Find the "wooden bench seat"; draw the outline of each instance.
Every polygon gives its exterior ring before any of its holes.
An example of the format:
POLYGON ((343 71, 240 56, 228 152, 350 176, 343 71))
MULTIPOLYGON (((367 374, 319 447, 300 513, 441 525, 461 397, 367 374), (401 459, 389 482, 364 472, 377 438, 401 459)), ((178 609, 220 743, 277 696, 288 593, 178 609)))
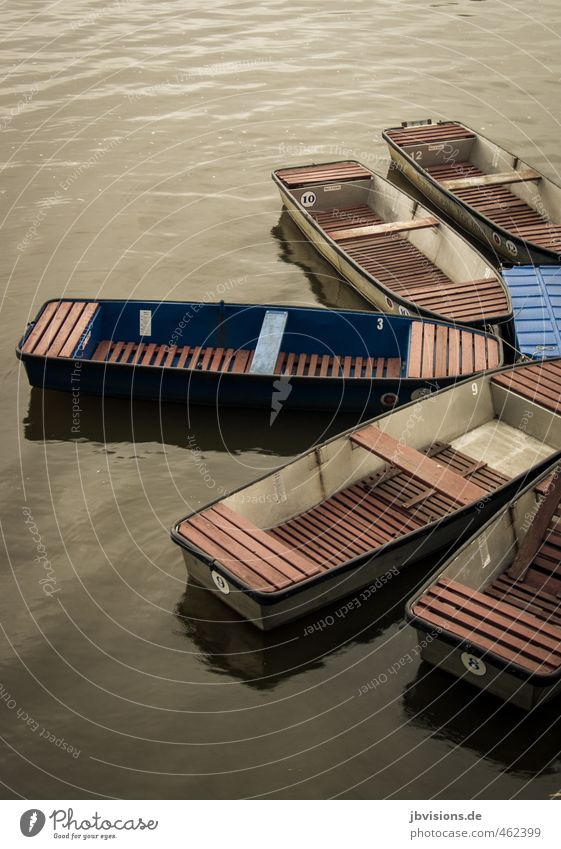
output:
POLYGON ((333 182, 345 182, 364 179, 371 179, 372 173, 357 162, 346 162, 327 163, 316 165, 276 170, 275 174, 287 187, 292 189, 305 186, 333 182))
POLYGON ((509 390, 556 413, 561 411, 561 361, 552 360, 548 363, 548 360, 500 372, 492 378, 492 382, 509 390))
POLYGON ((506 661, 517 665, 532 673, 551 674, 561 666, 561 628, 511 604, 470 588, 458 582, 441 577, 413 605, 414 614, 435 627, 452 634, 484 652, 489 651, 506 661))
POLYGON ((426 217, 404 221, 399 221, 387 222, 379 224, 361 225, 354 227, 330 231, 329 235, 336 241, 341 238, 353 238, 359 236, 376 236, 409 231, 419 229, 433 228, 439 225, 439 221, 432 217, 426 217))
POLYGON ((504 573, 485 589, 485 594, 505 601, 514 606, 533 614, 550 623, 561 627, 561 598, 554 594, 548 592, 524 581, 518 581, 504 573))
POLYGON ((444 187, 453 191, 460 189, 465 189, 512 184, 518 182, 535 181, 541 179, 541 175, 533 169, 519 169, 521 170, 501 173, 483 174, 467 177, 455 177, 440 181, 444 187))
POLYGON ((487 494, 485 489, 457 474, 426 455, 400 442, 382 431, 375 425, 368 425, 350 436, 351 441, 358 446, 374 453, 393 465, 407 472, 433 489, 446 495, 460 505, 466 505, 478 501, 487 494))
POLYGON ((48 302, 27 338, 22 349, 24 353, 50 357, 60 357, 69 358, 73 356, 99 308, 99 304, 92 302, 68 301, 48 302))
MULTIPOLYGON (((107 340, 99 343, 92 359, 105 362, 229 373, 250 373, 254 352, 248 349, 241 349, 188 346, 182 347, 141 343, 112 342, 107 340)), ((273 374, 285 376, 364 378, 377 378, 398 379, 402 373, 402 362, 400 358, 361 357, 282 352, 278 355, 273 374)))
POLYGON ((410 145, 426 144, 442 142, 452 143, 464 139, 475 138, 475 133, 472 131, 455 122, 446 122, 441 124, 424 124, 417 126, 403 127, 389 130, 385 133, 395 144, 401 147, 406 147, 410 145))
POLYGON ((467 375, 499 366, 501 361, 501 351, 499 341, 492 337, 457 328, 423 322, 413 322, 411 328, 407 373, 407 377, 435 378, 459 375, 467 375))
POLYGON ((288 546, 220 502, 212 507, 184 521, 179 528, 179 533, 186 539, 225 568, 243 583, 251 588, 265 592, 272 592, 280 590, 320 573, 322 569, 299 551, 297 547, 288 546))

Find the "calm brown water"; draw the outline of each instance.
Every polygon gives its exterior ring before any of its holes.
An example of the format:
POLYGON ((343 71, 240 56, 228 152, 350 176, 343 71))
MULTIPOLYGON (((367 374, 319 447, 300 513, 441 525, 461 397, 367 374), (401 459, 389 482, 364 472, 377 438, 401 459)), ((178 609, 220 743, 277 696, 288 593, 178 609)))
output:
POLYGON ((304 637, 307 620, 265 639, 206 593, 188 586, 180 553, 168 540, 168 529, 178 517, 214 498, 217 487, 237 487, 353 421, 281 414, 270 428, 267 415, 174 407, 81 398, 80 439, 72 438, 71 396, 30 390, 12 349, 43 300, 61 295, 181 298, 226 297, 232 300, 360 307, 360 302, 303 243, 281 212, 269 172, 278 165, 354 157, 384 172, 387 164, 378 131, 408 118, 431 116, 464 119, 555 178, 560 171, 559 100, 561 16, 557 0, 432 2, 245 2, 212 0, 205 4, 143 0, 51 2, 26 1, 1 7, 2 250, 0 476, 3 543, 0 601, 2 645, 0 664, 0 776, 4 797, 317 797, 378 798, 547 797, 560 787, 558 704, 529 719, 418 663, 415 634, 402 621, 403 602, 435 562, 402 577, 373 599, 322 631, 304 637), (384 673, 389 682, 359 696, 360 687, 384 673), (47 558, 54 583, 44 584, 47 558))

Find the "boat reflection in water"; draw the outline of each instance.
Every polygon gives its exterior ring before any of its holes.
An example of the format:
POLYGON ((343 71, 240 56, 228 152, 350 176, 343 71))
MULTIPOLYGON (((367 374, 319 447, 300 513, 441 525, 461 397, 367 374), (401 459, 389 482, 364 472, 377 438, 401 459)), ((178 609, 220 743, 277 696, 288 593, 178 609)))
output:
POLYGON ((176 608, 176 618, 182 631, 200 651, 200 662, 217 674, 233 676, 254 689, 271 690, 284 679, 322 667, 330 656, 347 651, 356 644, 373 646, 388 630, 402 624, 404 601, 434 569, 434 560, 400 575, 398 580, 390 580, 379 591, 361 591, 324 608, 320 611, 268 632, 259 630, 221 602, 219 592, 212 592, 190 579, 185 593, 176 608))
POLYGON ((144 401, 106 397, 101 404, 98 397, 80 394, 80 425, 79 434, 72 431, 72 417, 68 411, 73 399, 68 393, 31 388, 28 411, 23 421, 25 439, 32 441, 85 441, 97 443, 159 443, 188 449, 193 447, 190 438, 195 433, 198 450, 232 453, 255 450, 263 454, 281 457, 289 457, 353 425, 357 420, 357 415, 349 414, 334 417, 331 413, 286 411, 285 415, 279 415, 271 427, 269 411, 243 410, 243 426, 240 426, 240 411, 233 409, 216 410, 210 407, 190 407, 186 404, 144 401))
POLYGON ((483 691, 472 689, 463 681, 455 678, 423 661, 420 665, 415 679, 403 692, 403 707, 406 721, 416 727, 424 730, 433 738, 475 752, 478 756, 491 760, 511 774, 534 779, 540 775, 554 774, 559 771, 561 756, 558 745, 554 741, 559 739, 561 720, 558 703, 554 701, 544 705, 537 711, 527 714, 483 691))

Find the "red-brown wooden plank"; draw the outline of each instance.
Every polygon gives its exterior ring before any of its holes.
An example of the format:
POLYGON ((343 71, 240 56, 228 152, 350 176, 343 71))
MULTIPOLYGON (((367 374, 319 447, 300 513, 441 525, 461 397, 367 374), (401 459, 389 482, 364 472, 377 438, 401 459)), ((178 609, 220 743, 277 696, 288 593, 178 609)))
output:
POLYGON ((116 362, 121 354, 125 346, 125 342, 120 341, 115 344, 108 361, 111 362, 116 362))
POLYGON ((208 370, 210 363, 214 353, 215 349, 211 347, 207 347, 202 358, 201 365, 201 369, 204 371, 208 370))
POLYGON ((411 324, 407 372, 408 377, 421 377, 424 323, 419 321, 415 321, 411 324))
POLYGON ((24 343, 22 350, 26 353, 33 353, 35 347, 48 327, 52 318, 61 304, 59 301, 48 303, 37 320, 31 332, 24 343))
POLYGON ((421 371, 421 377, 426 378, 430 378, 434 376, 434 359, 435 345, 436 325, 425 323, 423 341, 423 349, 421 371))
POLYGON ((230 551, 221 547, 214 541, 186 521, 182 523, 179 529, 180 534, 204 553, 213 557, 240 580, 252 588, 265 592, 271 592, 279 588, 252 570, 243 562, 232 557, 230 551))
POLYGON ((435 352, 435 377, 445 377, 448 373, 448 328, 444 325, 436 325, 435 352))
POLYGON ((209 371, 215 372, 219 370, 219 367, 224 355, 224 348, 215 348, 212 359, 209 366, 209 371))
POLYGON ((104 361, 106 357, 110 350, 112 344, 110 340, 102 340, 98 345, 92 357, 92 361, 104 361))
POLYGON ((156 350, 157 346, 155 343, 149 343, 145 351, 141 361, 141 365, 148 365, 150 364, 156 350))

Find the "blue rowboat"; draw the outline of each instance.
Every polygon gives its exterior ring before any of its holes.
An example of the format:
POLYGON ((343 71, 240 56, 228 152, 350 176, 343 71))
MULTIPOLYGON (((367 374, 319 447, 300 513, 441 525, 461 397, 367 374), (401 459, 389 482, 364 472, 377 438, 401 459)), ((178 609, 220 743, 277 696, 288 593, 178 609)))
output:
POLYGON ((428 121, 403 122, 402 126, 385 130, 382 135, 388 146, 392 160, 410 182, 463 229, 489 248, 504 262, 519 264, 559 264, 561 256, 561 187, 520 159, 480 133, 459 122, 447 121, 433 123, 428 121))
POLYGON ((342 312, 313 308, 215 303, 69 299, 48 301, 27 329, 17 348, 32 386, 72 392, 229 406, 269 408, 272 422, 281 409, 320 410, 356 412, 386 408, 415 399, 463 377, 499 367, 503 361, 502 342, 491 334, 443 323, 365 312, 342 312))
POLYGON ((520 353, 534 359, 561 357, 561 266, 550 266, 517 266, 503 270, 503 275, 508 285, 513 306, 516 341, 516 346, 520 353))

